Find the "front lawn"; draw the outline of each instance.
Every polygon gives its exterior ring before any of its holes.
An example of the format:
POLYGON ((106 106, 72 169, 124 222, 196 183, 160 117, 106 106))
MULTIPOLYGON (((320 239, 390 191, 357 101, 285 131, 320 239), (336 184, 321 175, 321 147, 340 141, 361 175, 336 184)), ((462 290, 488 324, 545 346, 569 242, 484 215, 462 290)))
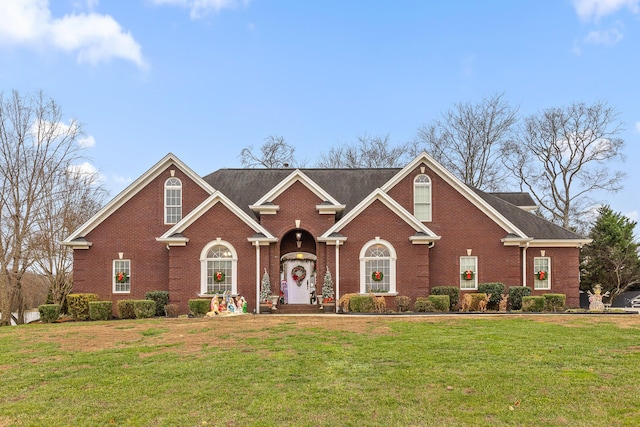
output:
POLYGON ((377 317, 335 316, 300 317, 248 316, 200 319, 156 319, 28 325, 0 328, 0 426, 247 426, 368 426, 637 426, 640 418, 640 315, 476 316, 377 317))

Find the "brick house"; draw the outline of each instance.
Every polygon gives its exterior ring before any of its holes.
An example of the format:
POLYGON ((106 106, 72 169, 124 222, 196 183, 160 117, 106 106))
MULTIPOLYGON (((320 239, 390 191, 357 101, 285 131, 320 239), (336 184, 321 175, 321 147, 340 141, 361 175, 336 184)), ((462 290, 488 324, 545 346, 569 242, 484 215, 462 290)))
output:
POLYGON ((151 290, 168 290, 170 299, 186 314, 190 298, 227 290, 248 300, 250 311, 258 307, 261 278, 267 271, 275 294, 286 284, 287 304, 308 304, 312 290, 320 294, 326 268, 332 273, 336 298, 346 293, 372 292, 388 297, 387 305, 393 308, 395 295, 426 296, 433 286, 457 286, 464 292, 475 292, 480 282, 501 282, 507 286, 529 286, 533 294, 566 293, 568 307, 579 306, 579 250, 588 240, 532 214, 534 203, 527 193, 487 193, 468 187, 425 153, 402 168, 386 169, 222 169, 201 178, 175 156, 170 153, 118 195, 62 243, 73 248, 74 266, 74 292, 92 292, 107 300, 140 299, 151 290))

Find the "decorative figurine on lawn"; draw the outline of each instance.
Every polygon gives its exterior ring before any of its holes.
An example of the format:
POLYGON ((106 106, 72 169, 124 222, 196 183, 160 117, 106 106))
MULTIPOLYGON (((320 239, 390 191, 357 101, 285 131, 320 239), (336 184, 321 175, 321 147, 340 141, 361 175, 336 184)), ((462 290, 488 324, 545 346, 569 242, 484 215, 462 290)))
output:
POLYGON ((596 284, 594 287, 594 292, 588 291, 587 292, 589 295, 589 311, 604 311, 605 309, 604 305, 602 301, 603 297, 609 297, 609 290, 604 294, 601 293, 602 289, 600 284, 596 284))

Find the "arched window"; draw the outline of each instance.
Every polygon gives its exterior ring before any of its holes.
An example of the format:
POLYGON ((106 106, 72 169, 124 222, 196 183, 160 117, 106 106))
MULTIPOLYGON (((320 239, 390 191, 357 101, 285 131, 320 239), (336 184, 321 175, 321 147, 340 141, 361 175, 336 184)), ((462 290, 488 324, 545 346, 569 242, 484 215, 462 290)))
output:
POLYGON ((421 174, 414 179, 414 216, 419 220, 423 222, 430 222, 432 219, 432 209, 431 204, 432 200, 431 187, 431 180, 427 175, 421 174))
POLYGON ((217 240, 204 247, 201 256, 201 294, 221 294, 228 290, 233 294, 237 294, 237 254, 233 246, 226 242, 217 240))
POLYGON ((366 293, 370 292, 377 293, 396 293, 396 252, 391 244, 383 240, 377 238, 365 244, 360 254, 360 271, 361 275, 360 286, 360 293, 366 293))
POLYGON ((165 182, 165 224, 174 224, 178 222, 182 219, 182 186, 181 182, 178 178, 172 177, 165 182))

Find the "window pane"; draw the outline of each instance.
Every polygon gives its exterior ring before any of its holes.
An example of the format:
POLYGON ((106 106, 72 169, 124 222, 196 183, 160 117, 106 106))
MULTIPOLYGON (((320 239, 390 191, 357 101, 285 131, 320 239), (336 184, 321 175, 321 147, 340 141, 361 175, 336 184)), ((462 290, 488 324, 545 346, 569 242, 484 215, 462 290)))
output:
POLYGON ((114 292, 130 292, 130 260, 114 260, 113 266, 113 270, 114 292), (119 280, 118 277, 122 273, 123 280, 119 280))
POLYGON ((477 257, 470 257, 460 257, 460 289, 477 289, 477 257), (465 279, 465 272, 470 271, 472 274, 472 279, 465 279))

